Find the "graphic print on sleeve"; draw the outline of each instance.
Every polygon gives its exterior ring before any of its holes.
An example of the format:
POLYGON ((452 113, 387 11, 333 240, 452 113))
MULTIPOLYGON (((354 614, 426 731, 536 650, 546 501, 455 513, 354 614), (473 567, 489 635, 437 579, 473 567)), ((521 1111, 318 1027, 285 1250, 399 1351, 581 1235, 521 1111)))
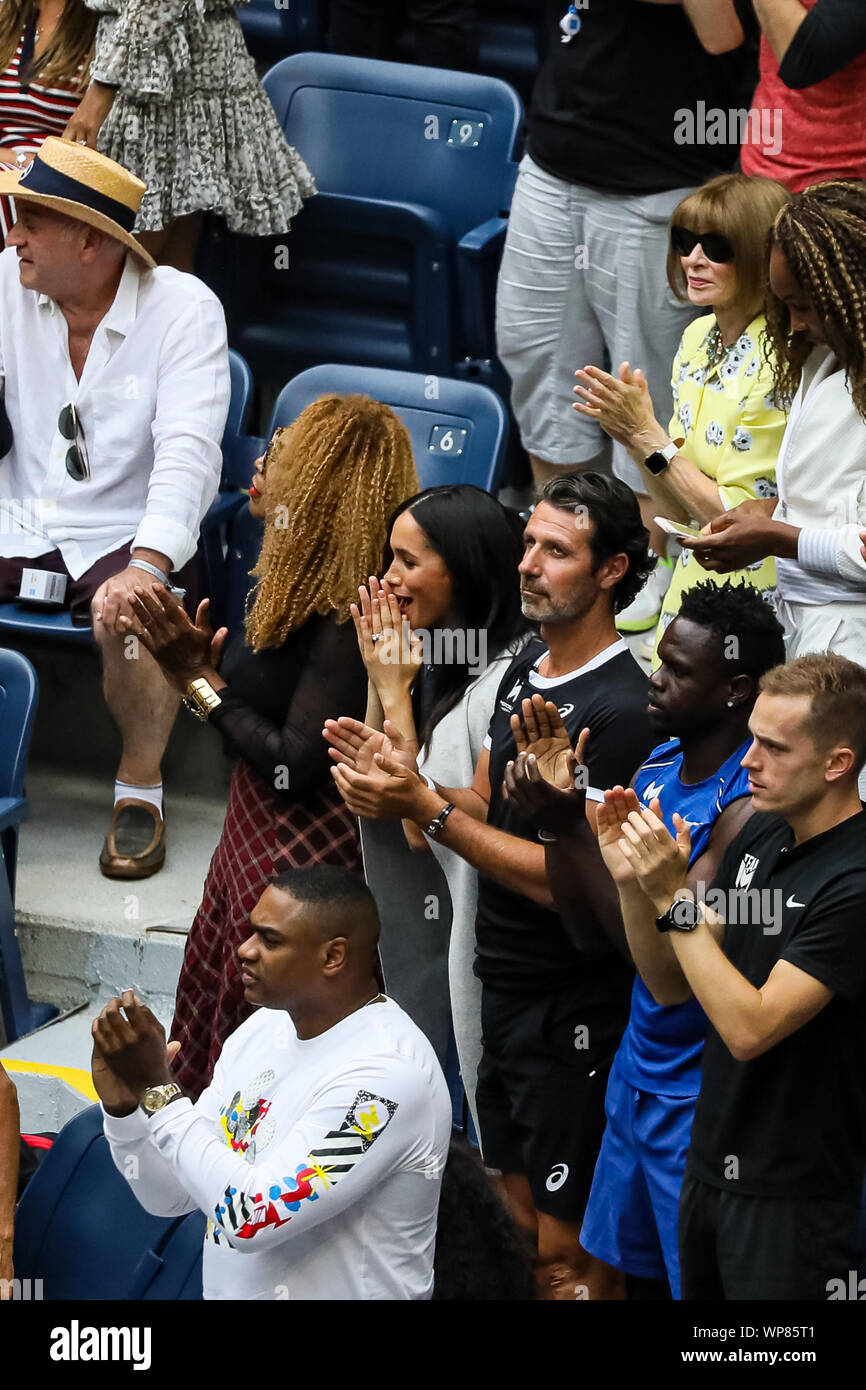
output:
MULTIPOLYGON (((263 1230, 283 1226, 300 1210, 302 1201, 315 1201, 332 1189, 354 1168, 389 1124, 399 1106, 391 1100, 361 1089, 357 1094, 339 1129, 328 1132, 297 1168, 294 1175, 285 1175, 265 1193, 228 1187, 216 1208, 213 1222, 208 1223, 208 1235, 219 1245, 229 1228, 235 1239, 250 1239, 263 1230)), ((252 1162, 255 1151, 255 1131, 270 1105, 259 1093, 248 1107, 241 1105, 239 1096, 222 1112, 221 1123, 228 1143, 252 1162), (247 1148, 236 1140, 230 1127, 240 1115, 240 1129, 256 1110, 258 1116, 243 1132, 254 1140, 247 1148)), ((265 1081, 265 1074, 256 1081, 265 1081)))

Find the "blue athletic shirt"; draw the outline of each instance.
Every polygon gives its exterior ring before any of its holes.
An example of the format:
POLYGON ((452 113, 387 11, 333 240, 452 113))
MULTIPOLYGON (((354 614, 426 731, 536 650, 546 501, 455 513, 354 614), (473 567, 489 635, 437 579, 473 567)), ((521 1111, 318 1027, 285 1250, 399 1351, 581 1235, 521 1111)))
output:
MULTIPOLYGON (((630 1016, 614 1064, 622 1078, 634 1088, 654 1094, 682 1097, 699 1094, 701 1080, 701 1061, 707 1026, 706 1014, 694 998, 674 1006, 659 1006, 638 975, 633 986, 630 1016)), ((709 779, 693 784, 684 784, 680 777, 683 756, 679 740, 673 739, 655 748, 635 776, 634 789, 644 807, 658 796, 664 824, 674 835, 673 814, 677 811, 691 826, 690 865, 705 851, 715 821, 728 804, 748 794, 748 772, 739 765, 752 741, 748 738, 709 779)))

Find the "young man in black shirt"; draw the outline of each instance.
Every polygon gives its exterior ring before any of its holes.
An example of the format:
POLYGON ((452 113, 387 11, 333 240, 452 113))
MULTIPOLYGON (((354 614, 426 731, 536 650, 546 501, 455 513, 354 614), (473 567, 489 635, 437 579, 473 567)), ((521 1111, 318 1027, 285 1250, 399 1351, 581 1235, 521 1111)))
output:
POLYGON ((606 1295, 619 1276, 583 1251, 579 1241, 580 1224, 604 1126, 604 1094, 609 1067, 627 1019, 633 970, 601 931, 564 923, 554 909, 545 869, 545 850, 534 824, 521 817, 501 793, 505 767, 517 752, 510 720, 537 691, 556 702, 572 742, 587 727, 592 731, 584 758, 588 770, 587 817, 592 825, 605 786, 630 779, 655 742, 648 718, 646 677, 615 630, 614 614, 638 592, 651 564, 635 495, 621 482, 590 472, 556 478, 546 485, 524 532, 525 555, 519 568, 524 615, 540 624, 540 633, 512 663, 500 685, 490 725, 487 748, 479 760, 472 788, 438 788, 386 757, 380 774, 368 777, 338 765, 334 777, 350 809, 357 814, 410 819, 479 870, 476 970, 482 981, 483 1055, 476 1094, 486 1165, 501 1172, 503 1191, 520 1222, 537 1239, 540 1280, 545 1295, 562 1299, 606 1295))
POLYGON ((676 841, 652 812, 631 812, 619 844, 659 914, 656 926, 667 935, 682 971, 711 1022, 680 1207, 680 1254, 683 1299, 825 1299, 858 1268, 857 1225, 866 1157, 866 812, 859 798, 857 776, 866 759, 866 669, 837 654, 806 655, 767 674, 749 724, 754 741, 743 760, 756 813, 727 849, 712 887, 695 893, 687 887, 688 829, 678 817, 676 841))

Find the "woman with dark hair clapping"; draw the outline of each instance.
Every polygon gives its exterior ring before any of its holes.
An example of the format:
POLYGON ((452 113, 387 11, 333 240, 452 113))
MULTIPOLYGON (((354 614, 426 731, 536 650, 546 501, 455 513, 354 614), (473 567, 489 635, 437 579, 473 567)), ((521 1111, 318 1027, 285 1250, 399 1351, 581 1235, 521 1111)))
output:
MULTIPOLYGON (((518 567, 523 552, 521 520, 487 493, 468 484, 429 488, 400 505, 391 520, 383 581, 372 577, 352 609, 369 684, 367 726, 385 732, 382 737, 425 776, 444 785, 469 785, 483 747, 498 684, 530 627, 521 614, 518 567)), ((480 1056, 480 984, 473 972, 477 874, 468 863, 406 822, 405 835, 392 821, 360 821, 366 874, 382 913, 381 954, 387 989, 429 1035, 444 1063, 451 1015, 466 1094, 474 1109, 475 1074, 480 1056), (452 913, 449 933, 436 867, 410 857, 406 841, 413 850, 431 849, 448 885, 441 884, 452 913)), ((366 767, 373 749, 358 736, 355 720, 326 722, 325 736, 333 746, 335 761, 366 767)))

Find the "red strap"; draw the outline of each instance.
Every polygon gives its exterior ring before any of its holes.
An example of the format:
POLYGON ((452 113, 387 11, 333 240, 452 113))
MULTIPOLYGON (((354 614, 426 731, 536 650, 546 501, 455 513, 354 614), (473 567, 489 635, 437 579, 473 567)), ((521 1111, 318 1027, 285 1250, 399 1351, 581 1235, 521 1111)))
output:
POLYGON ((38 1149, 49 1149, 53 1144, 53 1139, 45 1136, 25 1134, 21 1134, 21 1138, 28 1146, 38 1149))

